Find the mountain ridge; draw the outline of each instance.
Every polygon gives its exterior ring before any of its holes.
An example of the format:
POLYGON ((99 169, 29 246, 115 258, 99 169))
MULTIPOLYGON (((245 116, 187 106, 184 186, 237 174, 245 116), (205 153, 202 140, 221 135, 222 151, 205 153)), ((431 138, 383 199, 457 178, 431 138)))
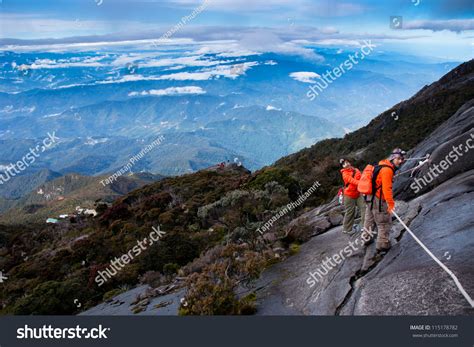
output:
MULTIPOLYGON (((327 203, 332 200, 340 184, 339 170, 337 162, 340 156, 353 156, 358 166, 381 159, 396 146, 412 150, 474 97, 474 59, 461 65, 443 77, 443 84, 433 84, 409 100, 396 105, 373 120, 366 126, 340 139, 324 140, 295 154, 280 159, 272 165, 252 173, 236 165, 220 167, 178 177, 167 178, 134 191, 120 198, 97 218, 76 229, 68 227, 59 237, 54 226, 49 226, 36 233, 16 232, 15 244, 10 233, 0 235, 5 240, 2 248, 6 254, 3 265, 11 279, 24 283, 21 291, 12 284, 7 284, 0 300, 5 306, 1 313, 31 314, 78 313, 72 298, 80 298, 86 310, 139 284, 150 286, 154 289, 139 293, 128 310, 137 313, 144 312, 151 298, 173 288, 186 288, 185 299, 186 304, 179 307, 179 314, 246 314, 255 312, 261 299, 251 290, 245 292, 246 284, 259 279, 261 273, 292 254, 297 257, 305 242, 318 230, 308 225, 296 225, 290 234, 285 226, 306 212, 316 210, 322 213, 328 213, 329 227, 338 225, 341 217, 331 209, 323 211, 327 203), (111 259, 126 252, 139 239, 147 236, 157 223, 168 235, 102 287, 95 286, 94 279, 98 271, 105 268, 111 259), (281 217, 272 230, 263 237, 255 230, 304 192, 316 181, 320 182, 320 187, 298 208, 281 217), (32 257, 26 262, 19 260, 16 255, 20 250, 32 257), (53 300, 44 293, 55 293, 61 300, 53 300), (22 290, 30 290, 30 296, 22 297, 22 290), (394 111, 399 115, 398 121, 391 116, 394 111), (42 240, 45 236, 51 241, 46 245, 42 240), (43 268, 38 268, 37 262, 43 263, 43 268), (87 265, 79 265, 85 260, 87 265)), ((434 192, 428 205, 440 199, 434 192)), ((345 288, 351 289, 351 283, 344 283, 345 288)))

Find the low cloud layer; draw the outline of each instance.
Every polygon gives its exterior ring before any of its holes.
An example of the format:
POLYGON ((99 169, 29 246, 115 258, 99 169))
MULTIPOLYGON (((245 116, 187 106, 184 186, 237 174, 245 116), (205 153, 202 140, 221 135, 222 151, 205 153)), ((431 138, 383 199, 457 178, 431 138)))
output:
POLYGON ((318 74, 314 72, 295 72, 290 74, 290 77, 297 81, 305 83, 312 83, 312 84, 316 83, 316 78, 320 78, 321 76, 318 74))
POLYGON ((152 90, 145 91, 139 92, 132 92, 127 95, 132 96, 130 97, 137 96, 163 96, 174 95, 197 94, 205 94, 206 92, 201 87, 193 86, 187 86, 185 87, 172 87, 164 89, 152 90))
POLYGON ((456 32, 458 32, 470 30, 474 30, 474 19, 454 19, 452 20, 422 20, 410 21, 403 24, 403 29, 410 30, 420 29, 436 31, 441 31, 446 30, 456 32))

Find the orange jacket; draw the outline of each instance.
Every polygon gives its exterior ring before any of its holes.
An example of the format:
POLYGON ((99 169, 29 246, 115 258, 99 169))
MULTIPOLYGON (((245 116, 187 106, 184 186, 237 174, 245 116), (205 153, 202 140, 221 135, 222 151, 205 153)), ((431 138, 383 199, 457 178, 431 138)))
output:
POLYGON ((357 189, 357 186, 359 182, 360 176, 361 178, 361 173, 358 169, 351 167, 347 168, 345 168, 340 170, 344 184, 344 195, 354 199, 357 199, 360 195, 360 194, 357 189))
MULTIPOLYGON (((393 197, 393 193, 392 186, 393 182, 394 170, 387 167, 381 168, 376 180, 376 186, 379 187, 382 185, 382 189, 377 190, 376 196, 381 199, 387 202, 389 213, 394 209, 395 203, 393 197)), ((379 161, 379 165, 386 165, 391 167, 395 169, 393 164, 387 159, 379 161)))

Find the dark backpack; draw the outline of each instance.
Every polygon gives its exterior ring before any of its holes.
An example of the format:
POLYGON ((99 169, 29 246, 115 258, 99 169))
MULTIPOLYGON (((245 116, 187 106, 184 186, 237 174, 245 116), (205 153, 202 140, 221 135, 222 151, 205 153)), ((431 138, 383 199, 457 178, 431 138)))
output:
POLYGON ((382 188, 382 184, 379 184, 381 185, 377 187, 376 182, 378 176, 382 168, 386 167, 391 169, 395 173, 395 169, 391 166, 382 164, 381 165, 377 164, 372 166, 374 167, 371 182, 372 192, 371 205, 371 209, 373 209, 374 199, 378 190, 380 190, 379 209, 380 213, 382 211, 381 207, 382 201, 382 195, 383 193, 382 188))

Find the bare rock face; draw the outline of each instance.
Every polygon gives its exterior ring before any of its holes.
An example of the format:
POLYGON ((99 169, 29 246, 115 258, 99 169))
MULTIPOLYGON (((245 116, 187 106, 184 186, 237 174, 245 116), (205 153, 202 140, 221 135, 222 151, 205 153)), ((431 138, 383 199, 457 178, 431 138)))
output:
MULTIPOLYGON (((439 267, 407 232, 375 268, 353 284, 353 292, 341 311, 341 314, 372 315, 451 315, 474 314, 473 310, 458 290, 450 276, 439 267)), ((474 296, 474 248, 472 214, 474 207, 474 169, 447 182, 420 198, 421 210, 416 218, 411 222, 410 227, 417 237, 449 268, 454 272, 467 292, 474 296)))
MULTIPOLYGON (((438 185, 461 173, 474 169, 474 148, 469 148, 469 144, 474 147, 474 99, 464 105, 448 120, 438 128, 425 140, 416 147, 414 151, 409 153, 410 157, 418 158, 430 154, 429 161, 418 169, 414 171, 413 178, 409 174, 405 174, 398 177, 394 185, 394 192, 397 197, 404 200, 411 199, 429 191, 438 185), (472 140, 466 145, 468 138, 472 140), (446 169, 440 166, 445 165, 446 169), (444 160, 446 164, 442 163, 444 160)), ((400 170, 400 172, 411 169, 418 165, 420 161, 408 161, 400 170)))
POLYGON ((116 315, 156 315, 160 316, 177 315, 181 300, 185 294, 183 289, 179 289, 167 291, 160 293, 160 290, 153 290, 147 285, 142 285, 118 295, 111 299, 84 312, 79 315, 91 316, 116 315))
MULTIPOLYGON (((294 221, 289 226, 305 223, 312 228, 311 239, 302 245, 298 253, 265 271, 255 285, 257 293, 258 314, 271 315, 473 315, 474 311, 455 285, 451 277, 427 254, 398 221, 394 219, 391 235, 392 248, 383 256, 375 256, 375 245, 363 246, 360 234, 348 236, 342 233, 341 227, 334 227, 334 216, 342 212, 336 201, 307 212, 294 221)), ((474 100, 465 104, 460 110, 413 150, 412 156, 417 157, 430 153, 430 163, 419 170, 414 177, 398 176, 395 186, 397 197, 409 202, 397 201, 397 212, 413 232, 457 277, 469 295, 474 298, 474 226, 472 217, 474 209, 474 149, 467 149, 438 177, 417 192, 410 187, 415 178, 424 177, 432 165, 437 164, 452 153, 453 145, 466 144, 469 138, 474 138, 474 100)), ((414 167, 417 163, 408 163, 401 171, 414 167)))
POLYGON ((337 211, 335 212, 329 213, 329 220, 332 226, 340 225, 343 221, 343 217, 344 218, 343 214, 337 211))
POLYGON ((306 241, 310 238, 316 236, 325 232, 332 227, 340 225, 343 219, 343 206, 338 203, 336 198, 331 201, 331 202, 303 214, 288 224, 287 229, 287 235, 296 240, 306 241))
MULTIPOLYGON (((393 248, 381 259, 374 259, 374 244, 366 247, 356 242, 360 235, 346 236, 339 226, 313 238, 302 246, 299 253, 267 270, 257 284, 258 314, 271 315, 454 315, 474 313, 451 279, 424 251, 398 223, 394 222, 391 236, 393 248), (333 267, 326 260, 340 254, 347 255, 340 263, 333 267), (311 272, 319 280, 311 287, 311 272), (354 246, 351 252, 345 252, 351 241, 354 246), (330 266, 322 267, 325 262, 330 266)), ((474 169, 443 184, 427 194, 411 202, 402 217, 427 247, 456 274, 468 293, 474 294, 474 247, 472 213, 474 206, 474 169)))

